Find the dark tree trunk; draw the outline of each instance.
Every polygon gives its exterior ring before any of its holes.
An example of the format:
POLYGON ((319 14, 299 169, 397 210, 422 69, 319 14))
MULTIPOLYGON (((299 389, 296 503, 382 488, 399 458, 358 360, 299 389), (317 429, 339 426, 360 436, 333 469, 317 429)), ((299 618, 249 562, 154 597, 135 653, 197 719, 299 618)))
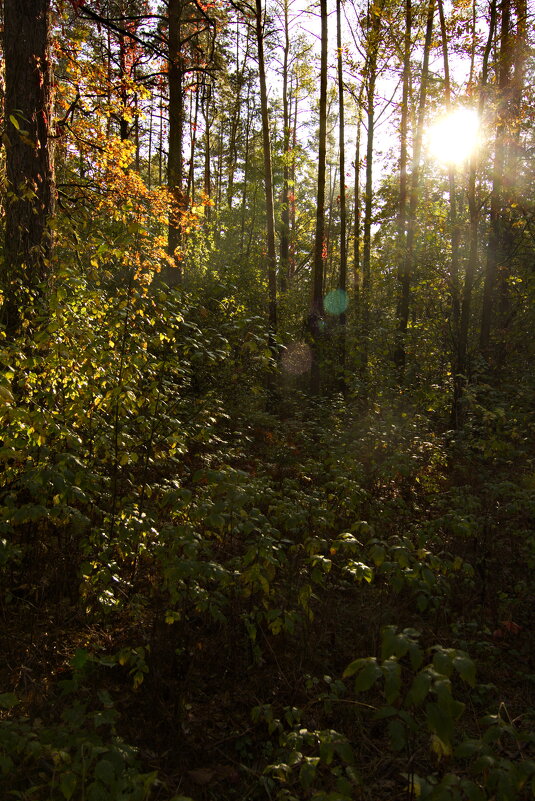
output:
POLYGON ((5 298, 2 310, 2 321, 11 335, 16 331, 20 322, 20 309, 33 295, 42 296, 44 283, 49 275, 52 240, 47 226, 55 205, 54 161, 51 134, 52 96, 52 70, 49 49, 50 21, 50 0, 4 0, 5 114, 9 143, 6 148, 6 161, 7 197, 5 211, 5 244, 2 283, 5 298))
POLYGON ((495 286, 497 278, 498 267, 502 267, 503 255, 502 224, 503 192, 505 166, 507 129, 509 125, 508 115, 512 60, 512 40, 510 28, 511 6, 510 0, 501 0, 501 22, 498 76, 498 98, 495 122, 496 128, 490 211, 490 229, 487 250, 480 335, 480 350, 486 358, 490 358, 490 339, 493 320, 495 286))
POLYGON ((311 363, 311 393, 319 394, 321 381, 320 370, 320 338, 323 319, 323 299, 325 228, 325 204, 326 158, 327 106, 327 53, 328 39, 327 16, 327 0, 320 0, 321 32, 320 96, 319 109, 319 138, 318 161, 318 174, 316 208, 316 224, 314 254, 312 298, 311 307, 308 324, 311 341, 312 358, 311 363))
POLYGON ((162 272, 162 279, 171 286, 176 286, 181 282, 182 276, 180 249, 182 238, 182 213, 185 207, 183 161, 184 107, 183 70, 180 46, 181 36, 181 21, 183 5, 182 0, 169 0, 169 65, 168 70, 169 102, 168 187, 173 199, 173 208, 170 214, 168 233, 168 255, 174 262, 174 266, 166 265, 162 272))
POLYGON ((290 113, 290 102, 288 84, 288 78, 290 47, 289 12, 289 0, 284 0, 284 40, 282 77, 283 81, 282 88, 283 118, 283 176, 280 237, 280 284, 281 292, 286 292, 289 276, 290 244, 290 163, 291 156, 290 143, 291 130, 290 113))
POLYGON ((256 0, 256 35, 258 52, 261 106, 262 132, 264 164, 264 181, 266 205, 267 266, 268 282, 270 345, 274 349, 277 324, 276 252, 273 189, 273 183, 267 93, 264 53, 264 31, 262 5, 261 0, 256 0))
MULTIPOLYGON (((477 156, 475 152, 470 159, 467 193, 470 223, 469 230, 469 250, 462 290, 460 309, 459 331, 456 349, 456 363, 454 371, 454 388, 451 415, 451 424, 455 429, 463 424, 463 399, 468 363, 468 345, 472 305, 472 296, 478 264, 480 206, 476 191, 477 156)), ((482 116, 485 103, 485 92, 488 76, 488 64, 493 41, 496 22, 496 0, 492 1, 490 11, 491 11, 488 37, 483 57, 482 71, 479 88, 478 113, 482 116)), ((474 29, 473 36, 477 34, 474 29)))
POLYGON ((398 318, 398 339, 394 355, 394 360, 398 366, 402 366, 404 362, 404 352, 402 336, 399 329, 403 324, 401 319, 405 276, 408 219, 407 137, 408 133, 410 64, 412 23, 412 0, 405 0, 405 23, 403 57, 402 90, 400 131, 399 193, 398 226, 397 232, 399 265, 398 272, 399 292, 397 312, 398 318))
POLYGON ((429 0, 425 36, 418 114, 415 133, 410 186, 409 209, 407 224, 406 244, 400 284, 400 297, 398 313, 398 339, 395 355, 396 365, 403 371, 406 361, 406 338, 408 326, 410 306, 410 292, 414 262, 414 245, 416 233, 416 218, 419 195, 420 164, 429 73, 429 57, 431 45, 435 7, 434 0, 429 0))
POLYGON ((341 0, 337 0, 336 5, 337 33, 337 65, 338 87, 339 117, 339 160, 340 192, 340 266, 338 287, 341 295, 342 305, 344 309, 340 315, 339 353, 341 373, 340 385, 342 390, 346 390, 345 369, 346 347, 346 330, 345 297, 347 290, 347 220, 345 174, 345 128, 344 105, 343 67, 342 56, 341 17, 341 0))
POLYGON ((373 201, 373 153, 375 126, 375 93, 377 77, 377 66, 383 2, 372 15, 371 23, 368 17, 369 32, 368 37, 368 57, 366 71, 367 84, 366 89, 367 96, 366 107, 367 129, 366 162, 366 175, 364 195, 364 207, 362 273, 361 319, 361 338, 360 361, 361 374, 365 380, 368 372, 369 343, 371 334, 370 327, 371 272, 371 236, 373 201))

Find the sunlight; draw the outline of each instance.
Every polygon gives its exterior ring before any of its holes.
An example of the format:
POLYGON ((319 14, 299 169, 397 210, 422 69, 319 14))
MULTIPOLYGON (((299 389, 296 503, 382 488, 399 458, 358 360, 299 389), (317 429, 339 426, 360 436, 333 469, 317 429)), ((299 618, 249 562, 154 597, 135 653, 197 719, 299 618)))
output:
POLYGON ((476 110, 468 108, 460 107, 446 115, 439 118, 428 128, 426 139, 428 151, 435 160, 448 165, 459 165, 466 161, 476 148, 479 140, 480 126, 479 116, 476 110))

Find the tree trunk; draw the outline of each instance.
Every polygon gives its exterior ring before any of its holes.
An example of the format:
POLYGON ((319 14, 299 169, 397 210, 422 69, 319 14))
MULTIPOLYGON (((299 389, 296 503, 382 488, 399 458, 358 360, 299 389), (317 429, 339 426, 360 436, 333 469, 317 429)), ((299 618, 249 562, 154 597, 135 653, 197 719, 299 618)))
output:
POLYGON ((403 371, 406 360, 406 337, 408 326, 410 303, 410 290, 414 265, 414 243, 416 232, 416 216, 419 196, 418 195, 425 112, 429 71, 429 57, 432 37, 435 6, 434 0, 429 0, 426 26, 419 103, 413 152, 409 204, 409 212, 407 220, 407 230, 405 256, 402 266, 398 320, 398 340, 395 357, 396 365, 403 371))
POLYGON ((182 240, 182 216, 185 206, 183 183, 183 151, 184 109, 183 70, 180 46, 180 35, 182 11, 182 0, 169 0, 168 20, 169 24, 169 60, 168 73, 169 95, 169 128, 168 151, 168 188, 173 200, 173 207, 170 212, 168 231, 168 256, 174 260, 174 265, 165 265, 162 271, 162 279, 171 286, 177 286, 182 279, 180 248, 182 240))
POLYGON ((362 262, 361 333, 360 367, 362 377, 366 379, 368 368, 370 329, 371 264, 371 237, 373 194, 373 150, 375 126, 375 91, 377 76, 377 66, 383 2, 381 2, 372 15, 369 33, 367 48, 366 87, 367 97, 366 110, 367 124, 366 177, 364 197, 363 247, 362 262))
MULTIPOLYGON (((465 271, 460 310, 459 332, 457 345, 456 362, 454 373, 454 389, 451 416, 451 426, 457 428, 462 424, 463 418, 462 400, 466 381, 468 345, 472 300, 472 293, 476 275, 478 261, 480 205, 476 195, 477 153, 474 153, 470 160, 467 193, 470 223, 469 232, 469 251, 465 271)), ((491 11, 488 37, 483 57, 482 71, 479 89, 478 112, 481 118, 485 103, 485 91, 488 75, 488 63, 492 46, 496 21, 496 0, 492 1, 490 11, 491 11)))
POLYGON ((282 77, 283 131, 283 176, 280 237, 280 283, 281 291, 286 292, 289 276, 290 244, 289 242, 290 232, 290 162, 291 156, 290 143, 291 129, 288 78, 290 47, 289 14, 289 0, 284 0, 284 39, 282 77))
POLYGON ((264 166, 264 181, 266 205, 267 271, 268 279, 270 346, 274 350, 277 325, 276 251, 273 190, 273 183, 269 123, 266 79, 264 53, 264 40, 263 23, 262 0, 256 0, 256 9, 255 20, 258 55, 261 104, 262 133, 264 166))
POLYGON ((345 133, 344 98, 341 23, 341 0, 337 0, 336 5, 337 33, 337 64, 338 86, 339 120, 339 172, 340 194, 340 266, 338 288, 340 292, 340 297, 342 310, 339 320, 339 355, 341 374, 340 382, 342 391, 346 389, 345 372, 346 342, 346 326, 345 301, 347 289, 347 220, 345 174, 345 133))
POLYGON ((357 102, 357 130, 355 146, 354 187, 354 236, 353 259, 353 279, 355 298, 355 310, 358 317, 360 304, 361 274, 360 252, 361 246, 361 218, 360 185, 361 155, 362 105, 362 85, 357 102))
POLYGON ((5 243, 2 282, 4 297, 2 320, 9 334, 14 334, 21 321, 21 307, 36 295, 42 295, 44 283, 49 275, 52 240, 47 226, 55 206, 54 160, 51 134, 52 96, 52 70, 49 49, 50 25, 50 0, 4 0, 4 44, 6 93, 5 98, 5 115, 9 143, 6 148, 6 176, 8 193, 5 209, 5 243))
POLYGON ((494 298, 498 267, 502 265, 503 253, 503 245, 501 233, 502 223, 503 191, 508 120, 507 115, 509 108, 508 96, 510 89, 512 57, 510 22, 511 0, 501 0, 501 22, 498 76, 498 97, 495 121, 496 131, 490 207, 490 227, 487 250, 480 335, 480 351, 486 359, 490 358, 490 338, 493 316, 494 298))
POLYGON ((316 208, 316 223, 314 253, 312 299, 308 325, 311 343, 311 367, 310 386, 312 394, 319 394, 321 382, 320 365, 320 339, 323 321, 323 296, 325 232, 325 203, 326 157, 327 108, 327 56, 328 38, 327 15, 327 0, 320 0, 321 34, 320 92, 319 109, 319 137, 318 160, 318 174, 316 208))
POLYGON ((405 359, 402 332, 402 309, 405 280, 405 271, 408 221, 408 186, 407 165, 408 161, 407 148, 409 105, 409 90, 412 20, 412 0, 405 0, 405 23, 403 57, 402 90, 400 131, 399 193, 398 226, 397 234, 399 266, 398 271, 399 293, 397 308, 398 324, 398 334, 394 356, 394 361, 398 367, 402 367, 405 359))

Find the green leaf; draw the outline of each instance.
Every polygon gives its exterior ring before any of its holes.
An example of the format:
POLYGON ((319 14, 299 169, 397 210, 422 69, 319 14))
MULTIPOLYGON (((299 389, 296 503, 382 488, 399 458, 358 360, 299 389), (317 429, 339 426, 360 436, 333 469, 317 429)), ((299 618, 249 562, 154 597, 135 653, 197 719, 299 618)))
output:
POLYGON ((472 659, 460 651, 453 659, 453 664, 456 670, 462 679, 472 687, 474 687, 476 683, 476 666, 472 659))
POLYGON ((84 668, 88 661, 90 661, 91 655, 87 649, 83 648, 78 648, 75 653, 71 661, 71 664, 74 669, 79 670, 84 668))
POLYGON ((7 710, 11 709, 16 706, 20 702, 14 693, 2 693, 0 696, 0 708, 7 709, 7 710))
POLYGON ((20 130, 20 124, 16 117, 13 115, 9 115, 9 119, 13 126, 18 130, 20 130))
POLYGON ((399 696, 401 687, 401 667, 395 658, 392 657, 383 663, 382 670, 385 679, 384 690, 385 698, 388 704, 392 704, 399 696))
POLYGON ((453 662, 451 653, 448 649, 444 649, 437 645, 433 658, 433 665, 438 672, 446 676, 451 676, 453 669, 453 662))
POLYGON ((94 771, 94 776, 108 786, 111 786, 115 779, 115 770, 113 764, 109 760, 103 759, 96 764, 94 771))
POLYGON ((70 800, 73 795, 77 785, 77 778, 74 773, 69 771, 61 775, 59 786, 62 794, 66 801, 70 801, 70 800))
POLYGON ((426 705, 426 711, 427 725, 431 732, 436 734, 445 745, 446 747, 450 746, 453 733, 453 718, 444 711, 438 704, 433 702, 426 705))
POLYGON ((400 751, 406 746, 406 730, 404 725, 401 720, 397 719, 389 721, 388 727, 388 731, 393 751, 400 751))
POLYGON ((409 706, 421 706, 429 691, 431 684, 431 677, 427 671, 423 670, 414 677, 410 690, 407 694, 405 704, 409 706))
POLYGON ((371 688, 382 674, 382 672, 375 658, 371 657, 362 660, 363 663, 361 668, 355 678, 354 688, 356 693, 365 691, 371 688))

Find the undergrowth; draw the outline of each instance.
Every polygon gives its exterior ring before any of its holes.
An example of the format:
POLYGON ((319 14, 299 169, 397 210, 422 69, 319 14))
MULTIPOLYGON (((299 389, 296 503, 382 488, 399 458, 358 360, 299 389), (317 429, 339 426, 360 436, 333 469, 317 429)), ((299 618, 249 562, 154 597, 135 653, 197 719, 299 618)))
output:
POLYGON ((2 344, 0 544, 1 608, 0 783, 2 797, 37 801, 265 799, 331 801, 420 798, 432 801, 521 801, 535 793, 530 572, 535 563, 535 476, 529 384, 507 397, 482 385, 467 396, 467 424, 455 435, 438 427, 430 392, 416 386, 411 397, 350 395, 313 401, 295 388, 265 381, 275 368, 261 319, 247 314, 228 289, 213 300, 149 289, 133 279, 112 291, 66 271, 48 314, 21 342, 2 344))

